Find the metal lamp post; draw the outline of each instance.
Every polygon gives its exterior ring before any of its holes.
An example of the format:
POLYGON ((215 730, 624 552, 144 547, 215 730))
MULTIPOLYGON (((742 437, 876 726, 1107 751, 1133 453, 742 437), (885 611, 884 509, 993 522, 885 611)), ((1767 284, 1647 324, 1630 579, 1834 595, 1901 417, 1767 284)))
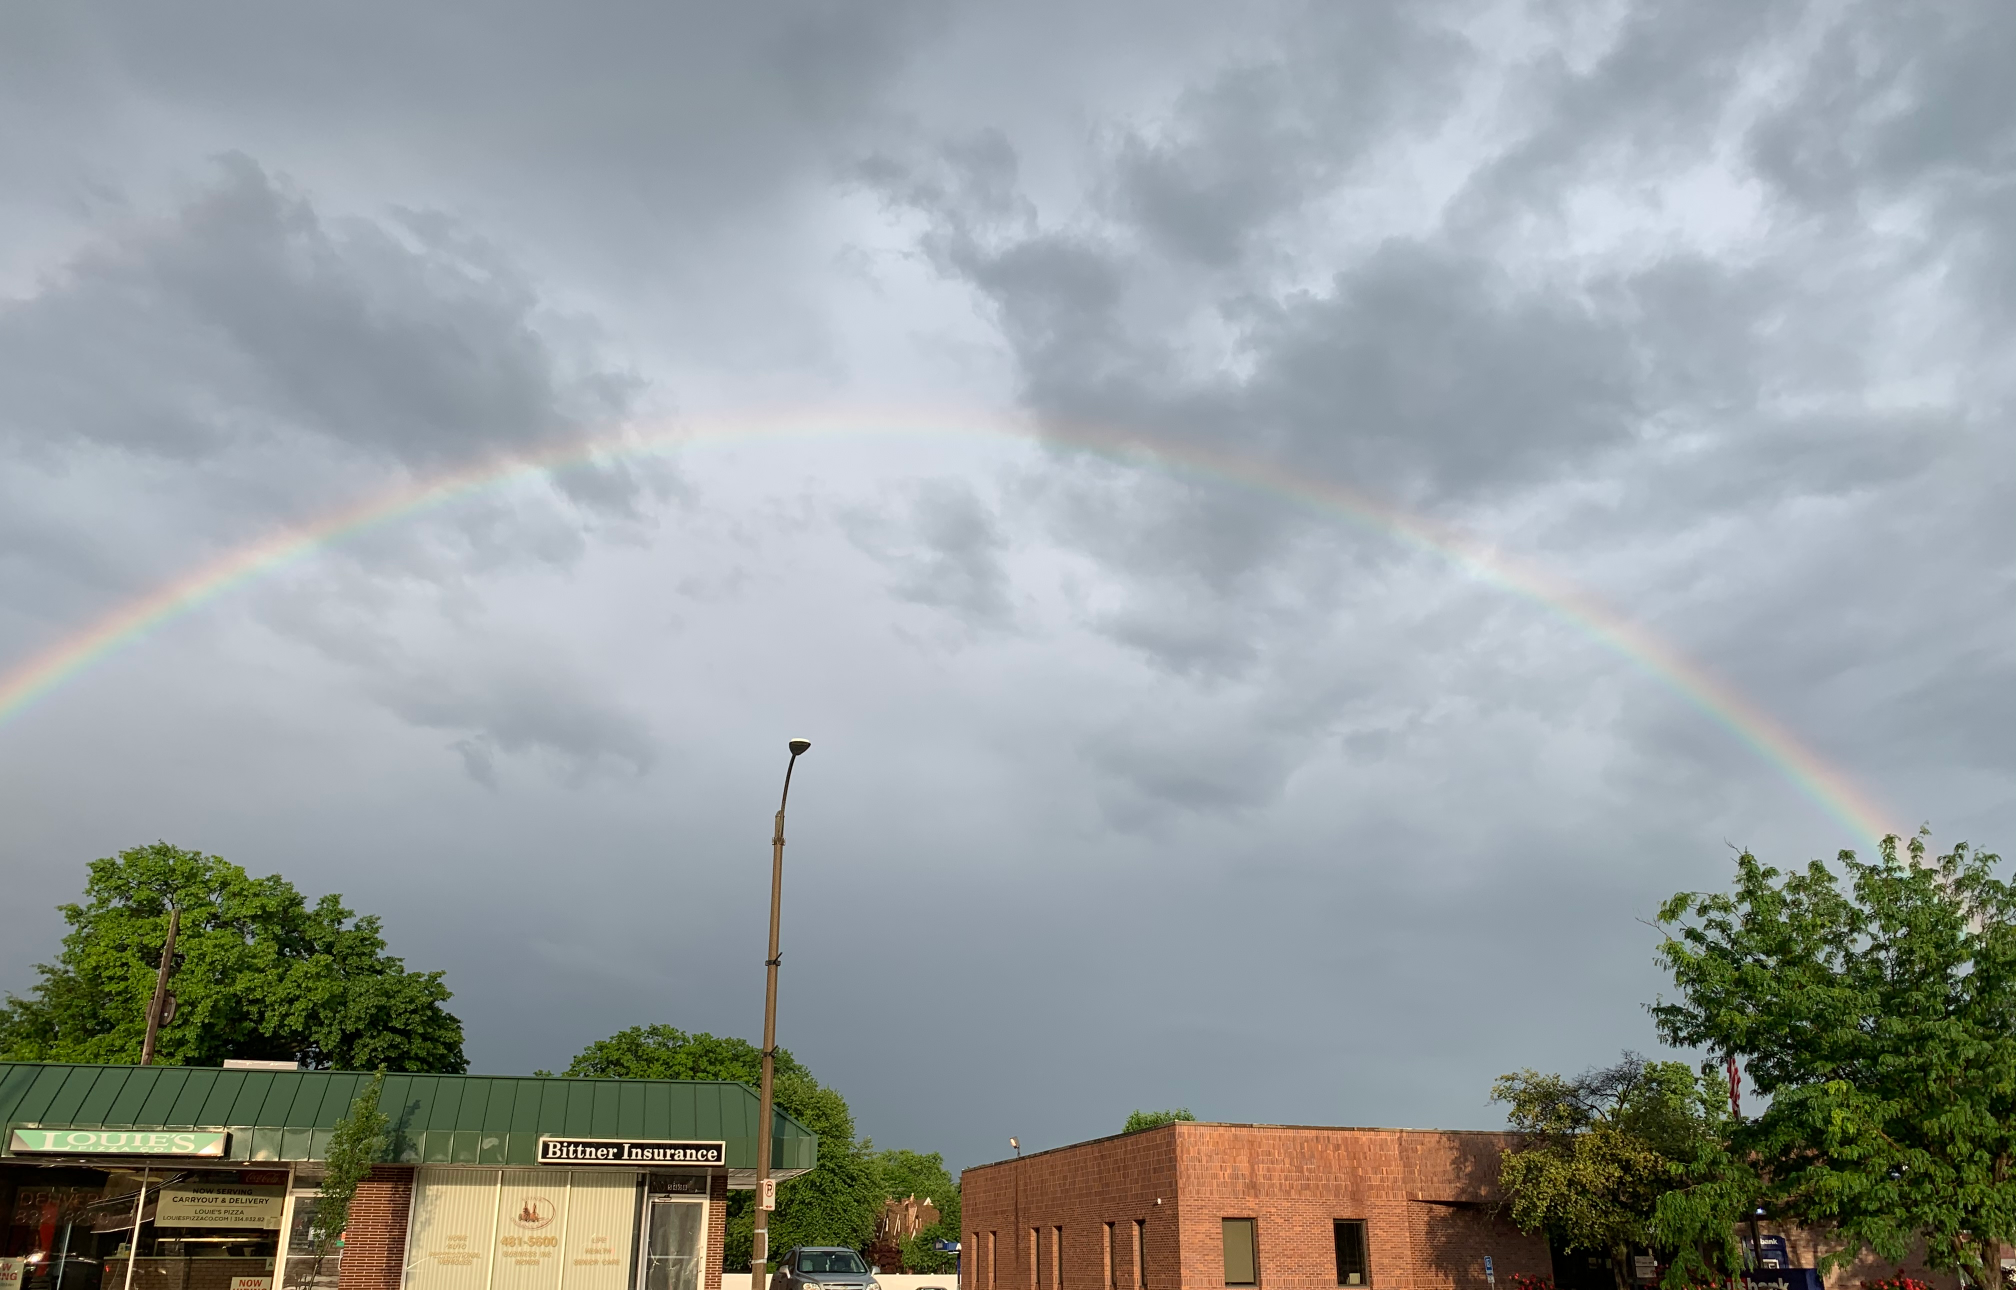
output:
POLYGON ((790 755, 773 831, 773 862, 766 975, 766 990, 757 1139, 757 1206, 755 1210, 751 1266, 752 1290, 765 1290, 760 1279, 768 1259, 768 1217, 775 1204, 774 1185, 770 1179, 774 1084, 775 1023, 780 949, 781 889, 785 813, 791 777, 797 758, 809 749, 811 741, 796 737, 788 742, 790 755))

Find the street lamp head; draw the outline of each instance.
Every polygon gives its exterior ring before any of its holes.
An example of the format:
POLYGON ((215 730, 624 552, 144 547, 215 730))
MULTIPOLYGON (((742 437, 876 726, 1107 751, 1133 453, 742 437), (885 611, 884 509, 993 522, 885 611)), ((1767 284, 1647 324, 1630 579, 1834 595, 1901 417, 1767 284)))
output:
POLYGON ((789 741, 788 746, 793 758, 807 751, 811 745, 811 741, 803 738, 794 738, 789 741))

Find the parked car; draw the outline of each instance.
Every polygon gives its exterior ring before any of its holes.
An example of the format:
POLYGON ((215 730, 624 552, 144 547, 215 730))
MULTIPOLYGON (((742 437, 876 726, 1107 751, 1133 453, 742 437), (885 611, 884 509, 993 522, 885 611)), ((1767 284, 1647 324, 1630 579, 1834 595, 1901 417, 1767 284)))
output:
POLYGON ((785 1252, 770 1280, 770 1290, 880 1290, 876 1277, 880 1269, 870 1267, 856 1251, 842 1247, 795 1247, 785 1252))

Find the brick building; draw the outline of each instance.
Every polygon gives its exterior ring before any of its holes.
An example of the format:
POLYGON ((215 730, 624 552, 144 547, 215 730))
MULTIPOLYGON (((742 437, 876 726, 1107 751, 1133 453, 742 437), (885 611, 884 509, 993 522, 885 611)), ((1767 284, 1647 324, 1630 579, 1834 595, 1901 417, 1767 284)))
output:
MULTIPOLYGON (((378 1103, 392 1125, 381 1161, 359 1188, 339 1247, 315 1253, 317 1194, 332 1130, 371 1077, 349 1072, 0 1063, 0 1285, 12 1290, 720 1290, 728 1189, 754 1186, 758 1097, 747 1085, 723 1082, 388 1075, 378 1103)), ((773 1119, 772 1176, 793 1177, 816 1165, 816 1136, 781 1111, 773 1119)))
POLYGON ((1265 1290, 1327 1290, 1355 1284, 1385 1290, 1487 1290, 1486 1257, 1498 1284, 1508 1290, 1514 1274, 1552 1275, 1546 1242, 1521 1233, 1493 1213, 1499 1152, 1509 1139, 1498 1133, 1336 1128, 1179 1122, 1148 1131, 1092 1141, 965 1170, 961 1180, 964 1223, 963 1290, 1200 1290, 1247 1285, 1265 1290))
MULTIPOLYGON (((1500 1290, 1520 1274, 1550 1277, 1563 1290, 1613 1290, 1608 1264, 1580 1255, 1553 1257, 1544 1239, 1524 1234, 1496 1215, 1498 1158, 1513 1136, 1494 1132, 1345 1128, 1179 1122, 1144 1132, 1105 1138, 964 1170, 961 1180, 963 1211, 962 1290, 1325 1290, 1356 1285, 1384 1290, 1491 1290, 1486 1261, 1500 1290)), ((1867 1251, 1825 1276, 1785 1270, 1759 1271, 1750 1281, 1753 1290, 1849 1290, 1869 1281, 1906 1274, 1937 1290, 1965 1290, 1956 1276, 1926 1270, 1921 1249, 1899 1266, 1867 1251)), ((1765 1221, 1757 1229, 1790 1269, 1811 1269, 1840 1246, 1822 1234, 1765 1221)), ((2016 1250, 2004 1249, 2004 1282, 2016 1285, 2016 1250)), ((1666 1269, 1648 1263, 1640 1276, 1654 1282, 1666 1269)), ((1782 1267, 1767 1249, 1766 1270, 1782 1267)))
POLYGON ((903 1245, 940 1220, 940 1211, 931 1197, 919 1197, 914 1194, 906 1198, 887 1198, 877 1216, 867 1253, 874 1266, 887 1271, 907 1274, 910 1270, 904 1263, 903 1245))

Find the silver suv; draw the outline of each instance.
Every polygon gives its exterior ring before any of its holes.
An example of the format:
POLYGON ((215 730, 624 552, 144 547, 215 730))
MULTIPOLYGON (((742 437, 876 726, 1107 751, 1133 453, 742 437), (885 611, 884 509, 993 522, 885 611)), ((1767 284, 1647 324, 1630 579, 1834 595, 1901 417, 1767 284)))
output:
POLYGON ((770 1281, 770 1290, 880 1290, 876 1276, 880 1269, 872 1268, 854 1251, 843 1247, 794 1247, 784 1253, 770 1281))

